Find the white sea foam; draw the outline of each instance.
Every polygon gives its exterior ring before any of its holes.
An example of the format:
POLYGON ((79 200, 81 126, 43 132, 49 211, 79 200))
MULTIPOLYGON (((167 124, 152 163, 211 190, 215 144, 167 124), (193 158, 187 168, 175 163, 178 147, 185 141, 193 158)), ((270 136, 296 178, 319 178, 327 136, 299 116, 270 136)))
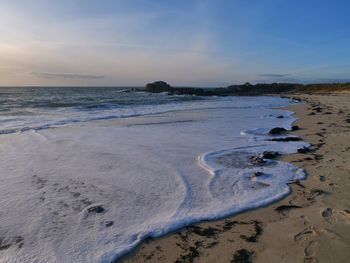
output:
POLYGON ((140 115, 151 111, 145 111, 132 118, 87 122, 64 126, 54 129, 45 129, 28 132, 0 135, 0 179, 0 243, 7 248, 1 250, 0 262, 111 262, 129 251, 148 236, 160 236, 185 225, 207 219, 218 218, 268 204, 288 194, 290 190, 287 184, 294 180, 305 178, 303 171, 288 163, 275 160, 264 166, 251 165, 244 159, 267 150, 283 153, 292 153, 308 144, 301 142, 272 142, 266 133, 240 133, 256 128, 290 127, 295 119, 287 112, 270 108, 288 106, 289 100, 266 97, 243 97, 205 102, 199 101, 172 108, 159 106, 155 112, 166 112, 158 115, 140 115), (103 209, 99 213, 88 211, 89 207, 100 205, 103 209), (261 176, 253 176, 256 171, 263 172, 261 176), (283 113, 285 118, 275 118, 283 113))

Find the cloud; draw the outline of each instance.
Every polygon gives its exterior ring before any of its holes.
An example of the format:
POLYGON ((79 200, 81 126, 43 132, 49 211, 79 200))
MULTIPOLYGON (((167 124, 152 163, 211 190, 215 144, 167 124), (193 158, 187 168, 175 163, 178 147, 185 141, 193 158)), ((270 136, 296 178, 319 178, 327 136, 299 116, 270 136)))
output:
POLYGON ((40 72, 33 72, 29 74, 39 77, 37 78, 50 79, 68 79, 75 80, 73 79, 82 80, 87 80, 102 79, 106 77, 102 75, 82 74, 64 73, 60 73, 40 72))
POLYGON ((280 74, 272 73, 269 73, 265 74, 258 74, 258 76, 272 78, 283 78, 288 77, 291 75, 289 74, 280 74))

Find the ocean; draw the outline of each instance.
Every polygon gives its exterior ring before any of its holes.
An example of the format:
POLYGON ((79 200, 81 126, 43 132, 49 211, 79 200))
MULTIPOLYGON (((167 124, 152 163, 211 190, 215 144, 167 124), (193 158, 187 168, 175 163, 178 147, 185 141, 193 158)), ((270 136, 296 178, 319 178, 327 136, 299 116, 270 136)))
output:
POLYGON ((181 96, 140 92, 119 88, 27 88, 0 88, 0 230, 1 262, 114 262, 131 250, 148 237, 158 237, 187 225, 204 220, 213 220, 269 204, 291 193, 288 183, 305 178, 305 172, 292 164, 276 160, 261 159, 257 164, 251 160, 267 151, 289 154, 309 145, 302 141, 283 142, 270 140, 274 138, 281 138, 288 135, 269 135, 269 130, 275 127, 290 129, 295 120, 292 112, 279 109, 297 102, 291 100, 273 97, 213 97, 181 96))

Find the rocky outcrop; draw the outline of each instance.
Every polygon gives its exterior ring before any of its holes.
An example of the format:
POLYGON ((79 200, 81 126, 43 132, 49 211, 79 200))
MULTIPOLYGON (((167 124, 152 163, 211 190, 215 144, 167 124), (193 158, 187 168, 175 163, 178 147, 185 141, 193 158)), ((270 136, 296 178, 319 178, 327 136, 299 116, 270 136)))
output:
POLYGON ((180 87, 173 87, 167 83, 163 81, 155 81, 157 82, 150 83, 146 85, 145 90, 149 92, 156 93, 167 92, 170 94, 208 96, 216 95, 217 96, 254 96, 275 94, 302 93, 315 93, 320 92, 335 91, 350 90, 350 83, 332 84, 314 84, 306 85, 294 83, 280 83, 262 84, 260 83, 253 85, 248 82, 242 85, 232 85, 225 88, 206 88, 180 87))
POLYGON ((174 88, 174 87, 163 81, 155 81, 157 82, 150 83, 146 85, 145 90, 149 92, 156 93, 166 92, 170 94, 183 95, 187 94, 188 95, 197 95, 202 96, 215 95, 209 90, 205 91, 205 90, 201 88, 179 87, 174 88))
POLYGON ((285 128, 280 127, 276 127, 272 129, 269 131, 270 136, 271 135, 278 135, 283 133, 287 131, 285 128))
POLYGON ((146 85, 146 91, 153 93, 170 92, 172 92, 174 88, 172 87, 167 83, 163 81, 155 81, 157 82, 150 83, 146 85))

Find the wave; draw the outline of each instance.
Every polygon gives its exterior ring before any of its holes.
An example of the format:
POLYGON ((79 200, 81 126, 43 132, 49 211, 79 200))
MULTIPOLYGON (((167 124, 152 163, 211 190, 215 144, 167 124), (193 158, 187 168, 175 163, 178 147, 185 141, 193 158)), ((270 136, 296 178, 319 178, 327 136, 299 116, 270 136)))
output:
MULTIPOLYGON (((287 106, 291 101, 274 98, 260 97, 256 98, 218 98, 212 101, 198 101, 194 103, 157 105, 149 108, 140 107, 140 113, 134 108, 118 113, 118 117, 133 114, 173 111, 178 113, 131 120, 119 126, 106 122, 87 123, 83 126, 67 125, 56 120, 61 129, 47 130, 50 126, 44 126, 39 132, 28 132, 2 137, 0 167, 2 178, 0 197, 3 201, 3 212, 0 228, 4 241, 15 245, 9 249, 2 251, 0 262, 23 262, 36 260, 46 262, 113 262, 133 249, 148 237, 158 237, 187 225, 206 220, 217 219, 269 204, 287 195, 290 191, 288 184, 293 181, 305 178, 305 172, 292 164, 266 158, 262 154, 267 151, 283 154, 292 153, 309 145, 300 141, 286 142, 270 141, 271 135, 250 132, 243 136, 239 133, 249 127, 273 128, 279 125, 290 129, 295 119, 287 114, 284 118, 276 118, 284 112, 268 107, 287 106), (19 236, 23 237, 24 243, 22 249, 17 249, 14 240, 19 236)), ((78 115, 77 122, 99 118, 115 118, 115 116, 92 113, 78 115)), ((26 131, 40 128, 33 123, 26 131)), ((43 121, 42 116, 38 116, 38 123, 43 121)))
MULTIPOLYGON (((5 116, 0 117, 0 134, 7 134, 21 132, 42 130, 81 122, 81 123, 100 120, 107 120, 120 118, 135 117, 145 115, 164 113, 175 111, 195 110, 222 109, 226 108, 230 109, 234 108, 241 109, 250 109, 282 107, 291 101, 284 99, 280 99, 266 105, 259 104, 259 98, 267 99, 270 97, 249 97, 247 102, 240 103, 236 97, 226 98, 228 97, 214 98, 196 100, 172 101, 164 101, 155 105, 134 105, 124 106, 109 102, 107 103, 91 104, 80 106, 76 106, 68 109, 60 108, 55 110, 35 111, 29 111, 24 114, 14 112, 12 115, 17 117, 5 116), (235 102, 240 104, 234 105, 235 102)), ((188 95, 176 95, 170 97, 193 97, 188 95)), ((124 104, 129 104, 134 99, 130 98, 124 104)), ((253 131, 246 131, 247 134, 253 131)), ((286 116, 289 114, 286 111, 286 116)))

